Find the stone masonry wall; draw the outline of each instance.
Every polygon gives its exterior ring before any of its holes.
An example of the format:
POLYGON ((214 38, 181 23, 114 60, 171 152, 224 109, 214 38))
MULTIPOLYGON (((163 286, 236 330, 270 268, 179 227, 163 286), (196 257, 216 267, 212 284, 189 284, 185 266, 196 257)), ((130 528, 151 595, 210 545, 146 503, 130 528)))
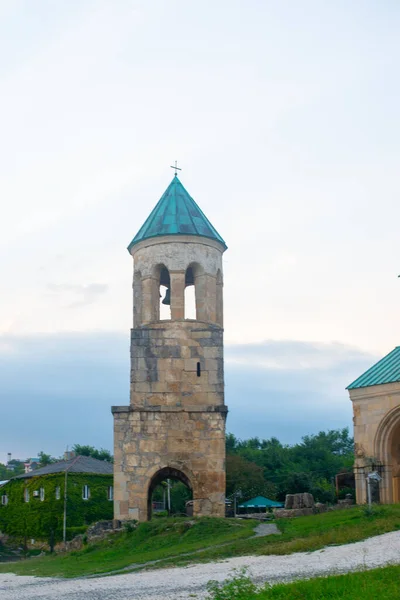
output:
POLYGON ((207 406, 224 404, 223 339, 223 332, 220 327, 196 321, 170 321, 156 323, 149 327, 133 329, 131 335, 131 404, 135 406, 182 406, 186 407, 203 405, 207 406), (198 363, 200 363, 200 374, 198 374, 198 363))
POLYGON ((400 406, 400 383, 394 383, 350 390, 350 395, 353 405, 353 413, 355 452, 355 471, 357 503, 366 503, 367 497, 366 474, 372 470, 373 466, 379 464, 381 468, 382 481, 380 483, 380 502, 389 503, 400 500, 393 492, 393 462, 391 454, 391 437, 395 426, 400 426, 400 409, 398 415, 394 414, 400 406), (394 413, 393 419, 387 417, 394 413), (389 420, 386 427, 385 420, 389 420))
POLYGON ((131 358, 131 405, 124 407, 113 407, 114 425, 114 518, 119 519, 136 519, 142 521, 148 518, 148 496, 152 478, 163 468, 175 469, 180 472, 189 480, 193 493, 193 515, 206 515, 225 516, 225 424, 227 410, 224 403, 223 342, 223 329, 215 325, 193 321, 169 321, 155 323, 148 327, 132 329, 131 358))
POLYGON ((114 417, 114 517, 121 520, 128 519, 147 520, 148 489, 152 478, 157 472, 166 467, 179 470, 189 479, 193 490, 194 514, 224 516, 225 508, 225 427, 226 407, 200 407, 187 410, 182 407, 154 407, 146 409, 132 407, 113 407, 114 417))

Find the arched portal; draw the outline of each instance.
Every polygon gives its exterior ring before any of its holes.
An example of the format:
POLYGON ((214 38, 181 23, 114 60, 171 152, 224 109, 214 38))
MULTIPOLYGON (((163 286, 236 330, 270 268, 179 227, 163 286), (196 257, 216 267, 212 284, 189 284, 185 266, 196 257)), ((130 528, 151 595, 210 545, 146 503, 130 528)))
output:
POLYGON ((206 295, 206 278, 203 267, 199 263, 193 262, 187 268, 185 274, 185 318, 200 320, 204 320, 204 311, 206 295))
POLYGON ((389 412, 382 420, 378 427, 375 439, 375 455, 381 467, 382 472, 381 493, 381 501, 385 503, 396 503, 400 502, 400 407, 396 407, 389 412))
POLYGON ((155 320, 171 320, 171 308, 170 304, 171 284, 169 269, 163 264, 159 264, 154 269, 154 276, 156 284, 154 290, 155 298, 152 300, 155 307, 155 320))
POLYGON ((196 307, 195 284, 195 277, 193 267, 189 266, 186 271, 185 276, 185 313, 184 315, 185 319, 189 319, 196 320, 197 316, 196 307))
POLYGON ((149 484, 147 502, 147 512, 148 520, 152 519, 153 505, 153 495, 155 491, 162 483, 170 480, 184 484, 189 491, 187 499, 191 499, 192 495, 192 485, 187 475, 178 469, 171 467, 164 467, 157 472, 152 478, 149 484))

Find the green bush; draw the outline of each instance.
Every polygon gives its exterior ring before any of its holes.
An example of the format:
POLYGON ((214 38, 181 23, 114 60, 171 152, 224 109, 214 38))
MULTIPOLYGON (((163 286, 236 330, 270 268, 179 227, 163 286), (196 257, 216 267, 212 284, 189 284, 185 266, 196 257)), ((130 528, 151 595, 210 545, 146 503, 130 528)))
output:
POLYGON ((138 521, 134 519, 131 520, 125 521, 124 520, 123 525, 124 531, 127 533, 131 533, 135 531, 138 521))
POLYGON ((248 600, 253 597, 257 590, 256 586, 251 580, 247 574, 247 570, 244 568, 242 569, 234 570, 233 574, 228 579, 222 583, 215 581, 208 582, 207 587, 208 596, 210 600, 248 600))
POLYGON ((366 517, 374 518, 379 517, 385 517, 388 512, 387 508, 384 506, 373 504, 371 505, 365 504, 361 506, 362 514, 366 517))

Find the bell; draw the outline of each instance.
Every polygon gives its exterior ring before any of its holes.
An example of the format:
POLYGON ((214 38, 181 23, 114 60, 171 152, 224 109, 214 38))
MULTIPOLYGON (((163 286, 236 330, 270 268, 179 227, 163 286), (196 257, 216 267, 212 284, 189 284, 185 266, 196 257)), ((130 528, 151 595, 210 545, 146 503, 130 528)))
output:
POLYGON ((166 305, 170 305, 170 288, 168 287, 166 291, 166 293, 164 299, 162 300, 162 304, 166 305))

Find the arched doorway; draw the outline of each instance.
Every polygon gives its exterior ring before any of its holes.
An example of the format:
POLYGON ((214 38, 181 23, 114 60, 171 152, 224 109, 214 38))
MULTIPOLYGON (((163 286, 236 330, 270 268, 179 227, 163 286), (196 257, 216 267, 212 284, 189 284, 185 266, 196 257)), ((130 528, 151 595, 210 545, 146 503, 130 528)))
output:
POLYGON ((381 490, 381 501, 385 503, 400 503, 400 407, 396 407, 385 415, 378 427, 375 442, 375 455, 381 465, 382 479, 380 486, 381 490))
POLYGON ((147 502, 147 508, 148 520, 152 519, 154 501, 153 498, 156 492, 161 491, 162 493, 164 507, 167 511, 168 502, 165 496, 167 494, 172 495, 169 512, 172 514, 184 514, 185 502, 192 499, 192 485, 187 475, 178 469, 171 467, 164 467, 157 472, 152 478, 149 484, 147 502), (167 483, 167 487, 162 488, 164 483, 167 483))
POLYGON ((397 424, 392 432, 390 444, 392 471, 393 503, 400 503, 400 420, 397 424))

